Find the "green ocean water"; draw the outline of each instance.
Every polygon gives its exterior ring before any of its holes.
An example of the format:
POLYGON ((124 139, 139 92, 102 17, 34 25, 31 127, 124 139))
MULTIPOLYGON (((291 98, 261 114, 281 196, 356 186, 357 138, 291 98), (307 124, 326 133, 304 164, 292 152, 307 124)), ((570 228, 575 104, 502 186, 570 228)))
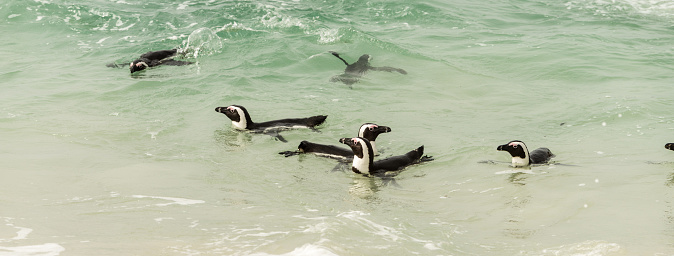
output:
POLYGON ((674 2, 645 0, 495 1, 158 1, 102 0, 79 2, 50 0, 0 2, 1 49, 0 76, 0 255, 669 255, 674 253, 674 153, 662 146, 674 140, 673 128, 674 2), (379 136, 377 145, 383 157, 401 154, 422 145, 434 161, 408 167, 391 183, 346 172, 331 172, 336 161, 311 155, 286 158, 276 153, 295 149, 301 140, 337 145, 339 138, 354 136, 365 121, 391 127, 393 132, 379 136), (287 144, 268 136, 237 131, 214 107, 243 104, 256 121, 327 114, 328 118, 318 131, 294 130, 282 132, 287 144), (158 66, 132 75, 127 68, 108 68, 108 63, 128 63, 145 52, 173 48, 190 49, 192 66, 158 66), (550 147, 556 164, 520 169, 509 167, 509 154, 495 150, 497 146, 518 138, 531 148, 550 147), (364 53, 372 56, 371 65, 403 68, 408 74, 370 71, 352 86, 329 81, 346 67, 328 51, 335 51, 351 63, 364 53))

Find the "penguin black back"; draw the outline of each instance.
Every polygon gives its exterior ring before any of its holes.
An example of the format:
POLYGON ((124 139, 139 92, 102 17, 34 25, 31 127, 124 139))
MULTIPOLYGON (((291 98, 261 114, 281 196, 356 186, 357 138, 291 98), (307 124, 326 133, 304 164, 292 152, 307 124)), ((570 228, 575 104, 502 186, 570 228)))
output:
POLYGON ((172 59, 172 57, 175 57, 178 52, 177 48, 169 50, 151 51, 141 55, 140 58, 135 60, 130 63, 129 68, 131 73, 147 69, 147 68, 162 65, 166 65, 179 66, 191 64, 194 62, 180 61, 172 59))

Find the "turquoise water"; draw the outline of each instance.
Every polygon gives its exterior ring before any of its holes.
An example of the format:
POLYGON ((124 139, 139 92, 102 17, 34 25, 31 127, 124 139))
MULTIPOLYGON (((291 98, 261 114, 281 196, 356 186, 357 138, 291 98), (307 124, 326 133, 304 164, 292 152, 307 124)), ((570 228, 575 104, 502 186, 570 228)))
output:
POLYGON ((515 1, 253 1, 90 1, 83 3, 54 0, 10 1, 0 4, 2 43, 0 74, 0 255, 665 255, 674 254, 674 153, 662 147, 674 140, 672 111, 674 4, 666 1, 629 0, 515 1), (276 153, 294 149, 301 140, 336 145, 339 138, 354 136, 365 121, 392 127, 376 141, 383 157, 400 154, 422 145, 435 161, 412 166, 396 177, 395 185, 345 172, 331 172, 335 161, 310 155, 286 158, 276 153), (324 114, 330 116, 318 132, 295 130, 283 132, 288 144, 268 136, 235 131, 226 117, 213 108, 232 104, 244 105, 257 121, 324 114), (190 50, 194 65, 157 67, 130 76, 127 68, 108 68, 105 64, 130 62, 144 52, 178 47, 190 50), (530 148, 549 147, 556 155, 555 164, 524 169, 509 168, 507 153, 496 151, 497 146, 515 139, 524 140, 530 148), (352 86, 330 82, 331 77, 343 73, 344 64, 327 51, 335 51, 351 62, 367 52, 373 65, 403 68, 408 74, 370 72, 352 86))

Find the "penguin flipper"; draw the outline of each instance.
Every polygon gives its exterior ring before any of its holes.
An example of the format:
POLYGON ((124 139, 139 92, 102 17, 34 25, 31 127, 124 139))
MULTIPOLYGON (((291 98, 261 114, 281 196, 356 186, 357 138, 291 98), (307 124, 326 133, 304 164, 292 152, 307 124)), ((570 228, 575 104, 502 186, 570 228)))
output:
POLYGON ((401 74, 406 74, 408 73, 404 70, 399 68, 390 67, 386 66, 382 67, 373 67, 369 68, 372 70, 379 71, 393 72, 397 72, 401 74))
POLYGON ((128 63, 110 63, 106 64, 106 67, 113 68, 128 68, 130 64, 130 63, 126 62, 128 63))
POLYGON ((346 172, 343 170, 348 169, 345 167, 348 167, 348 164, 344 162, 340 162, 330 171, 333 172, 346 172))
POLYGON ((283 155, 286 157, 294 156, 297 155, 302 154, 302 152, 296 151, 284 151, 277 153, 283 155))
POLYGON ((349 66, 349 63, 342 58, 340 57, 338 53, 333 51, 329 51, 331 54, 339 59, 344 62, 345 65, 349 66))
POLYGON ((280 135, 278 130, 264 130, 266 131, 262 131, 262 133, 273 137, 276 140, 286 143, 289 142, 281 135, 280 135))
POLYGON ((419 159, 419 163, 423 162, 427 162, 435 160, 433 157, 434 156, 430 156, 427 155, 423 156, 419 159))
POLYGON ((273 136, 275 139, 285 143, 289 142, 284 138, 284 137, 279 134, 275 134, 277 135, 273 136))
POLYGON ((479 161, 476 163, 485 164, 494 164, 492 165, 501 164, 510 164, 510 162, 501 161, 489 160, 482 160, 484 161, 479 161))
POLYGON ((395 178, 391 177, 381 177, 382 181, 383 181, 382 185, 385 186, 391 185, 397 188, 402 188, 402 186, 401 186, 397 183, 395 178))

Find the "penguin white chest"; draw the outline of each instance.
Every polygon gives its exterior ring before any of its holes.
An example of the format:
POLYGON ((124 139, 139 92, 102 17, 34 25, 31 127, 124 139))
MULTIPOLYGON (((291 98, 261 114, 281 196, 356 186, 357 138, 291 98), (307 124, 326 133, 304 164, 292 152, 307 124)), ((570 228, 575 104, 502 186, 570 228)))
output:
POLYGON ((365 158, 354 157, 353 161, 352 166, 353 167, 357 169, 362 173, 365 174, 369 174, 369 160, 365 158))
POLYGON ((242 130, 246 130, 247 124, 245 119, 242 120, 238 122, 232 121, 232 125, 237 129, 242 130))
POLYGON ((528 166, 529 164, 529 160, 528 158, 512 157, 512 166, 515 167, 521 167, 528 166))

